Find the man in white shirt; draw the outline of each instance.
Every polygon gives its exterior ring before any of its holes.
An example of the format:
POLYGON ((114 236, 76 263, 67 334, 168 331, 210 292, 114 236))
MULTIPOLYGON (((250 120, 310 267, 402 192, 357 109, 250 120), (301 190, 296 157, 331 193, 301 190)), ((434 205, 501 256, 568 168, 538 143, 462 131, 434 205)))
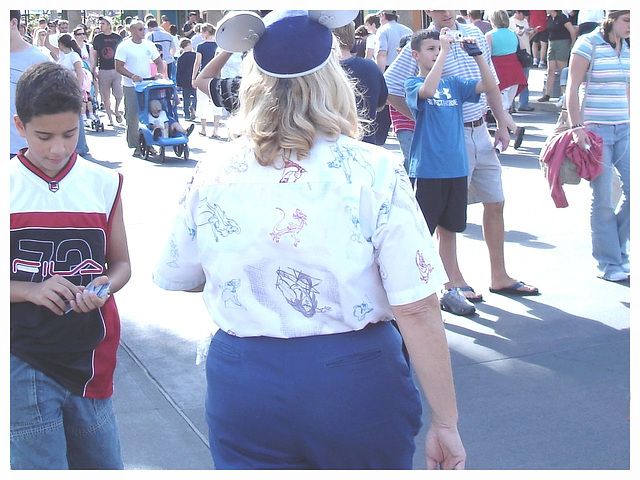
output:
POLYGON ((115 58, 116 71, 123 76, 123 86, 125 110, 125 117, 127 128, 127 142, 129 147, 135 149, 134 155, 140 154, 138 136, 138 127, 137 104, 135 88, 135 83, 151 77, 151 62, 155 63, 158 73, 157 77, 161 77, 164 73, 164 63, 157 49, 153 43, 145 39, 145 24, 139 20, 133 20, 129 27, 130 38, 120 43, 116 51, 115 58))

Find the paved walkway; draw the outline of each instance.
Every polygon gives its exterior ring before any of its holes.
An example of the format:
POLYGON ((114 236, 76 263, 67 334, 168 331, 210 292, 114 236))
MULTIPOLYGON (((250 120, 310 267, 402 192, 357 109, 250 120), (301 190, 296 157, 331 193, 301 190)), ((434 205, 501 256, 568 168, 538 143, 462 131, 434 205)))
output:
MULTIPOLYGON (((507 268, 511 275, 540 287, 540 297, 508 298, 490 293, 488 257, 482 237, 482 206, 470 206, 468 228, 459 237, 460 264, 467 279, 485 298, 474 317, 465 318, 443 313, 451 350, 460 414, 460 430, 468 451, 468 469, 628 469, 630 465, 629 331, 630 323, 630 285, 609 283, 596 278, 590 253, 588 184, 566 187, 570 207, 556 210, 538 166, 537 155, 558 114, 552 104, 542 106, 534 100, 541 95, 542 71, 531 70, 532 102, 537 111, 515 114, 516 123, 527 127, 523 145, 517 152, 511 148, 501 155, 504 186, 507 200, 505 208, 507 268)), ((162 165, 133 158, 125 145, 123 127, 109 128, 103 133, 88 133, 88 142, 95 160, 123 172, 125 179, 123 195, 133 269, 132 281, 116 296, 122 317, 123 331, 114 395, 126 469, 213 469, 207 446, 207 430, 203 415, 205 384, 204 366, 195 364, 196 346, 210 324, 199 294, 165 292, 152 285, 150 275, 177 200, 196 160, 214 153, 217 140, 192 135, 190 142, 193 161, 169 160, 162 165)), ((424 468, 423 430, 417 439, 415 468, 424 468)), ((398 151, 398 144, 391 138, 387 147, 398 151)))

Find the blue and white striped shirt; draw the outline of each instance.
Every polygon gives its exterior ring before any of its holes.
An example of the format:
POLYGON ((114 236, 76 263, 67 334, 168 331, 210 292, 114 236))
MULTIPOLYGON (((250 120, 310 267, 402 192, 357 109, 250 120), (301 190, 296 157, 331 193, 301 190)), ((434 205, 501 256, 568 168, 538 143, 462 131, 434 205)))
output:
MULTIPOLYGON (((384 74, 389 94, 403 97, 405 96, 404 83, 407 78, 418 75, 418 65, 411 55, 411 47, 408 42, 396 59, 389 67, 384 74)), ((454 75, 466 79, 481 80, 481 73, 476 62, 456 41, 452 46, 447 56, 442 73, 442 77, 454 75)), ((465 37, 476 37, 477 43, 493 73, 496 84, 499 81, 491 60, 491 54, 485 37, 479 28, 472 25, 461 24, 456 22, 457 27, 465 37)), ((464 123, 478 120, 484 115, 487 109, 487 104, 484 92, 478 103, 464 102, 463 107, 463 119, 464 123)), ((434 29, 433 23, 429 28, 434 29)))
MULTIPOLYGON (((599 29, 593 32, 579 37, 572 50, 572 54, 580 55, 589 61, 593 61, 592 56, 593 47, 595 43, 595 61, 592 71, 585 105, 583 122, 609 124, 628 123, 630 119, 629 112, 629 101, 627 95, 627 88, 630 82, 630 50, 626 41, 622 41, 620 56, 602 36, 599 29)), ((588 75, 587 71, 580 92, 581 102, 584 98, 586 84, 588 75)))

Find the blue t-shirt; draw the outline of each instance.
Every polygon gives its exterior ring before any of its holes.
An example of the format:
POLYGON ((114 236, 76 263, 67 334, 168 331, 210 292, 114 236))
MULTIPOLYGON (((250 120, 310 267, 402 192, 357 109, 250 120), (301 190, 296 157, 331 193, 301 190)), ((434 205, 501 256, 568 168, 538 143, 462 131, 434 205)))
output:
POLYGON ((405 81, 406 101, 414 117, 416 124, 410 151, 410 178, 454 178, 468 176, 468 168, 462 112, 463 102, 477 103, 481 97, 475 91, 478 80, 463 79, 456 76, 448 76, 441 79, 434 97, 421 100, 418 97, 418 91, 425 81, 424 77, 410 77, 405 81))

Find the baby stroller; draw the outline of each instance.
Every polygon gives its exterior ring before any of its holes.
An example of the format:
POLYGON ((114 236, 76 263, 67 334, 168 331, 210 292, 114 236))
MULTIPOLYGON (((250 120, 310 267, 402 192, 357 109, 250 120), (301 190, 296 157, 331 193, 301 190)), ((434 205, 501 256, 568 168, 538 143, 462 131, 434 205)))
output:
POLYGON ((144 159, 148 159, 151 153, 151 145, 157 145, 160 149, 160 160, 164 163, 166 147, 172 147, 177 157, 182 156, 186 161, 189 157, 188 136, 178 133, 174 136, 165 136, 155 139, 152 131, 149 127, 151 123, 149 111, 149 102, 153 100, 159 100, 171 124, 178 121, 177 105, 178 95, 176 85, 170 80, 160 79, 140 83, 135 86, 137 97, 139 128, 139 147, 144 159))

